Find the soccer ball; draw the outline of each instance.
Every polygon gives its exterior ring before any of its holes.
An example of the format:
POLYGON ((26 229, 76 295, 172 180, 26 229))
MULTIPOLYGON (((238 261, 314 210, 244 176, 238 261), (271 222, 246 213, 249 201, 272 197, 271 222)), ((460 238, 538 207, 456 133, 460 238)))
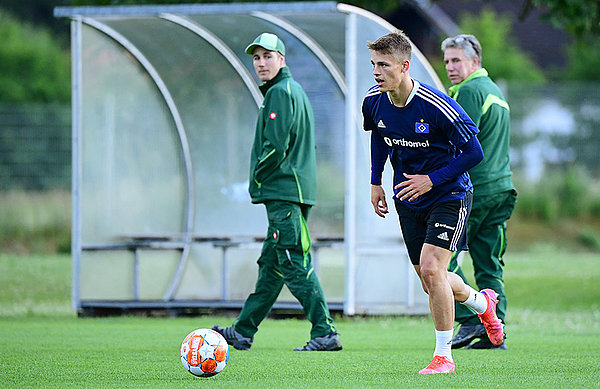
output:
POLYGON ((221 334, 211 329, 202 328, 193 331, 186 336, 181 345, 180 354, 182 363, 185 369, 195 376, 202 377, 208 377, 216 375, 223 370, 228 362, 229 354, 229 348, 227 343, 221 334))

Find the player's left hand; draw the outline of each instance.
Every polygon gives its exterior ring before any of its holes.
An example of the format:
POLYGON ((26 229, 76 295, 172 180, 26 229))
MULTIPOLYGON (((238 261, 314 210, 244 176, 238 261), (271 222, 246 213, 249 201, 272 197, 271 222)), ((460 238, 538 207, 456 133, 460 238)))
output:
POLYGON ((396 197, 403 201, 407 199, 410 203, 418 198, 418 197, 432 189, 433 185, 428 175, 411 175, 404 173, 403 174, 407 180, 400 183, 393 188, 397 190, 401 189, 396 195, 396 197))

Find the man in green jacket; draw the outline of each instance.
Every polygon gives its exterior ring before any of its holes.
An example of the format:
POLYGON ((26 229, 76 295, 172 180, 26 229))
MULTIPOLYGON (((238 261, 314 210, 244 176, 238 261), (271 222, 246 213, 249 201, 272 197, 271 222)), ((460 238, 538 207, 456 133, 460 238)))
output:
MULTIPOLYGON (((479 289, 490 288, 498 293, 497 316, 505 323, 506 309, 507 305, 503 279, 503 257, 506 247, 506 222, 512 214, 516 201, 516 191, 513 185, 509 156, 510 123, 509 106, 497 85, 488 76, 488 72, 481 66, 482 52, 481 45, 473 35, 458 35, 444 40, 441 45, 448 77, 453 85, 449 89, 449 95, 461 105, 480 130, 477 136, 484 153, 484 160, 469 171, 474 188, 472 209, 467 226, 467 240, 473 264, 475 280, 479 289)), ((485 329, 475 313, 462 304, 456 304, 456 313, 455 320, 462 325, 452 341, 452 348, 485 349, 507 349, 505 342, 495 347, 487 337, 485 329), (478 342, 470 343, 477 338, 482 338, 478 342)), ((459 253, 455 253, 449 265, 449 270, 458 274, 466 281, 457 259, 459 253)))
POLYGON ((262 33, 246 49, 246 53, 252 55, 254 68, 262 83, 259 87, 265 99, 259 111, 254 141, 251 154, 249 190, 253 203, 265 204, 269 226, 258 262, 259 272, 254 292, 248 296, 240 314, 231 327, 224 328, 217 326, 212 327, 224 336, 229 344, 240 350, 249 350, 259 325, 272 308, 284 284, 301 304, 308 319, 312 324, 310 341, 306 345, 293 349, 297 351, 338 351, 342 347, 318 278, 312 265, 310 252, 311 242, 306 222, 310 210, 316 199, 316 158, 314 136, 314 119, 311 105, 302 87, 293 79, 285 61, 285 45, 275 34, 262 33))

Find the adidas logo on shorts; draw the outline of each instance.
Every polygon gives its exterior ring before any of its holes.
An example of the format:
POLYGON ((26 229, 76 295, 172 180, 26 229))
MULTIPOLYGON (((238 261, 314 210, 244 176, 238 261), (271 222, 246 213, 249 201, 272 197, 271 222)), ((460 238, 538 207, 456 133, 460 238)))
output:
POLYGON ((445 241, 449 241, 449 237, 447 232, 444 232, 440 234, 437 237, 437 238, 445 241))

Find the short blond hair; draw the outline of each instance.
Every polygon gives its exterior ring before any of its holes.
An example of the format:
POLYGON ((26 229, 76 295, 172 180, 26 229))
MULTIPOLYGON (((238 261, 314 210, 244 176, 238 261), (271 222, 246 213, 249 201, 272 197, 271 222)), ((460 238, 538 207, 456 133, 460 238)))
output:
POLYGON ((400 62, 407 60, 411 61, 412 46, 409 39, 403 31, 397 29, 397 31, 389 33, 379 38, 373 42, 367 42, 367 46, 371 51, 375 51, 384 54, 388 54, 393 56, 400 62))

